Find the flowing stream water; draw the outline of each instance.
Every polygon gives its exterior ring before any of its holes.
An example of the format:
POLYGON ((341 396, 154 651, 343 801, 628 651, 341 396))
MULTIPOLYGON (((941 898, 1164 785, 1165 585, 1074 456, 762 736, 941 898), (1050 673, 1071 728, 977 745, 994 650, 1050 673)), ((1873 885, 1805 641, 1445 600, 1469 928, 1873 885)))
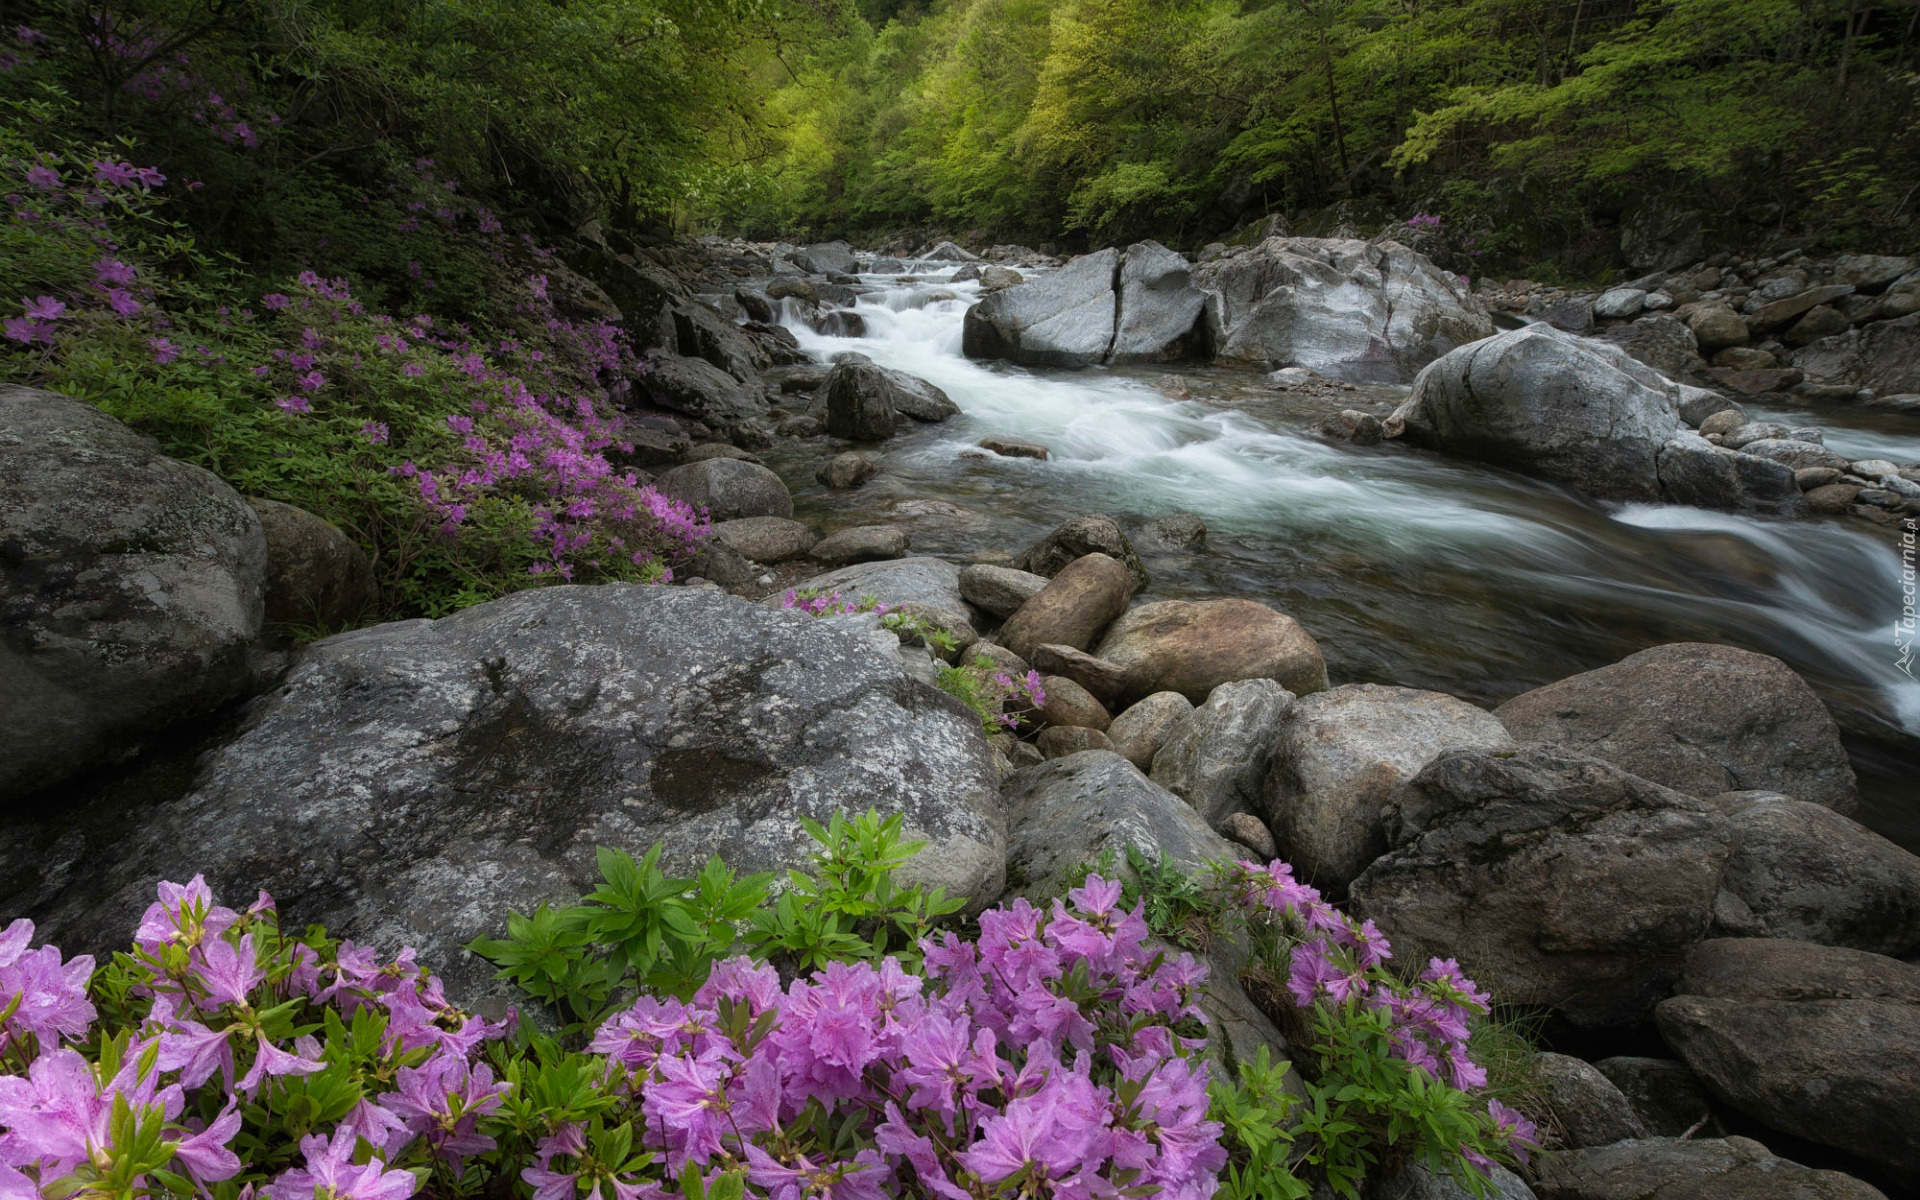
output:
MULTIPOLYGON (((1898 669, 1893 625, 1905 600, 1896 537, 1845 517, 1785 522, 1665 505, 1603 505, 1570 490, 1481 464, 1391 444, 1363 448, 1314 436, 1313 425, 1341 407, 1385 413, 1408 389, 1376 386, 1331 394, 1274 391, 1255 373, 1201 366, 1043 370, 966 359, 961 352, 962 314, 977 297, 974 283, 950 284, 951 264, 910 279, 869 276, 856 308, 867 330, 861 338, 824 337, 789 319, 803 347, 822 361, 849 350, 934 382, 964 411, 944 424, 907 426, 877 452, 884 473, 856 492, 830 492, 812 479, 824 443, 784 441, 762 454, 795 491, 796 516, 828 531, 854 524, 903 522, 918 553, 982 560, 1018 550, 1075 513, 1102 510, 1126 521, 1188 511, 1209 528, 1204 552, 1144 555, 1156 598, 1238 595, 1263 600, 1299 619, 1322 645, 1333 681, 1389 683, 1449 692, 1486 705, 1662 642, 1692 640, 1737 644, 1782 658, 1809 679, 1841 720, 1863 782, 1863 821, 1907 846, 1920 848, 1920 685, 1898 669), (990 434, 1033 440, 1051 448, 1047 461, 985 456, 975 444, 990 434), (1185 377, 1191 398, 1169 400, 1156 384, 1170 370, 1185 377)), ((1791 414, 1793 423, 1825 426, 1829 444, 1852 456, 1920 460, 1920 419, 1825 406, 1791 414)))

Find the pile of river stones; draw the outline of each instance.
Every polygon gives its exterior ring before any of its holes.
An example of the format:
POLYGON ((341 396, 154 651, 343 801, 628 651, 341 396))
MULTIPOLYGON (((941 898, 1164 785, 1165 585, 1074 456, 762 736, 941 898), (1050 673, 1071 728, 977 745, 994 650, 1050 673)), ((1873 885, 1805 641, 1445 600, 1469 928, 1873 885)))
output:
MULTIPOLYGON (((716 535, 678 587, 548 586, 433 620, 373 624, 287 654, 266 644, 271 607, 346 621, 371 602, 366 566, 344 537, 307 514, 252 505, 206 471, 169 459, 86 403, 21 388, 0 389, 0 542, 11 564, 1 579, 0 725, 0 895, 71 953, 120 946, 160 880, 204 873, 224 896, 273 891, 289 917, 382 945, 412 944, 464 1002, 496 1014, 513 998, 463 946, 504 926, 507 912, 572 899, 591 884, 596 845, 665 846, 665 866, 689 874, 714 853, 742 872, 802 865, 800 818, 879 807, 930 843, 902 874, 983 906, 1054 890, 1075 866, 1133 847, 1172 867, 1275 855, 1392 938, 1398 965, 1451 956, 1504 1003, 1543 1014, 1594 1060, 1536 1054, 1521 1101, 1559 1149, 1502 1194, 1560 1199, 1880 1196, 1920 1170, 1920 859, 1852 821, 1858 788, 1833 719, 1806 683, 1776 659, 1720 645, 1668 644, 1516 697, 1492 712, 1439 692, 1329 680, 1318 644, 1296 620, 1255 599, 1160 599, 1134 545, 1198 550, 1205 527, 1181 515, 1141 525, 1089 513, 991 564, 917 556, 895 526, 817 533, 793 519, 791 493, 751 448, 796 417, 845 442, 817 466, 827 487, 857 487, 879 468, 858 446, 887 424, 951 416, 938 388, 862 360, 775 363, 779 337, 721 318, 663 270, 629 264, 629 280, 657 276, 656 351, 628 397, 632 429, 654 429, 655 486, 710 509, 716 535), (76 781, 238 704, 170 795, 105 814, 76 781), (1040 676, 1046 699, 1018 730, 988 735, 978 714, 936 685, 945 671, 1040 676), (782 606, 785 587, 876 599, 943 632, 950 651, 863 614, 814 618, 782 606), (806 395, 805 411, 774 414, 773 396, 806 395), (752 384, 715 362, 740 349, 752 384), (1786 1139, 1782 1158, 1739 1132, 1786 1139), (1850 1173, 1798 1166, 1807 1151, 1850 1173)), ((1437 320, 1417 356, 1433 353, 1390 431, 1598 489, 1626 478, 1633 498, 1676 499, 1686 486, 1747 508, 1908 477, 1891 464, 1785 464, 1752 447, 1805 439, 1758 435, 1616 346, 1532 325, 1448 348, 1437 320), (1503 378, 1547 379, 1585 404, 1596 371, 1612 390, 1609 445, 1548 421, 1553 437, 1460 435, 1464 410, 1497 411, 1503 378)), ((1209 1006, 1224 1067, 1264 1047, 1292 1052, 1220 958, 1209 1006)), ((1327 287, 1407 288, 1419 273, 1387 252, 1318 258, 1327 287)), ((1287 297, 1242 277, 1241 324, 1280 329, 1287 297)), ((1375 1198, 1458 1194, 1413 1171, 1370 1181, 1375 1198)), ((1406 337, 1390 316, 1364 370, 1405 370, 1406 337)), ((1115 267, 1116 331, 1127 325, 1128 249, 1115 267)), ((1181 296, 1151 285, 1155 313, 1181 296)))

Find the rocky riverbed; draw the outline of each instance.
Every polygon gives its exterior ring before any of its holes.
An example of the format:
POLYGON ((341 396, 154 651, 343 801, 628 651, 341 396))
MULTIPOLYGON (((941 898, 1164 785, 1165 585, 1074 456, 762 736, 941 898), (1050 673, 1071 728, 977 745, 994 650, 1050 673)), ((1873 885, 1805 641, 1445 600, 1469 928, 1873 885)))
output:
MULTIPOLYGON (((1012 247, 983 262, 951 243, 890 263, 842 246, 710 244, 642 261, 597 261, 556 289, 619 312, 650 365, 623 394, 635 465, 715 518, 715 535, 674 586, 543 587, 444 618, 361 627, 288 654, 263 643, 268 612, 363 606, 365 565, 335 531, 248 504, 211 474, 160 458, 86 404, 17 388, 0 395, 0 545, 35 569, 4 576, 9 689, 0 856, 7 908, 75 952, 116 942, 156 880, 204 872, 224 895, 271 889, 289 915, 361 939, 414 944, 463 999, 495 1011, 506 998, 462 945, 541 900, 568 900, 590 881, 594 845, 664 843, 682 871, 718 851, 742 871, 796 863, 799 819, 876 804, 932 843, 912 869, 978 909, 1007 894, 1045 895, 1077 864, 1130 845, 1169 865, 1276 855, 1386 931, 1408 963, 1449 956, 1582 1058, 1540 1055, 1533 1109, 1563 1148, 1532 1180, 1538 1197, 1873 1196, 1920 1175, 1920 876, 1907 775, 1920 707, 1886 651, 1900 563, 1882 526, 1909 513, 1910 463, 1823 451, 1824 434, 1739 409, 1726 380, 1649 363, 1638 338, 1589 338, 1539 319, 1502 332, 1486 300, 1402 247, 1276 239, 1197 266, 1151 243, 1057 264, 1012 247), (953 669, 1039 677, 1046 697, 1022 731, 993 734, 938 682, 953 669), (781 603, 787 591, 871 597, 914 621, 895 633, 870 614, 812 617, 781 603), (163 750, 192 735, 198 758, 163 750)), ((1858 304, 1826 272, 1796 266, 1819 306, 1861 321, 1805 344, 1878 356, 1908 318, 1858 304)), ((1744 307, 1755 267, 1721 289, 1637 287, 1641 308, 1744 307)), ((1285 1043, 1228 977, 1220 986, 1245 1045, 1285 1043)))

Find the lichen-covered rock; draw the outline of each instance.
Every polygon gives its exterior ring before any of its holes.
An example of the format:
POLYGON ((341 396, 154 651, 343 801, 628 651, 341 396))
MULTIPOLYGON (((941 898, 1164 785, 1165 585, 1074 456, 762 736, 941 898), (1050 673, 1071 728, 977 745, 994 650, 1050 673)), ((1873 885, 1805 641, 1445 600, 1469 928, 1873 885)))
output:
POLYGON ((1626 773, 1607 763, 1550 746, 1526 745, 1516 752, 1456 751, 1443 754, 1422 771, 1388 813, 1389 852, 1371 865, 1350 887, 1354 911, 1377 922, 1408 961, 1455 957, 1475 980, 1510 1002, 1555 1008, 1577 1027, 1619 1026, 1643 1019, 1679 974, 1688 948, 1706 936, 1732 839, 1724 820, 1709 804, 1626 773))
POLYGON ((1284 856, 1304 879, 1336 897, 1387 848, 1383 814, 1420 770, 1445 750, 1507 750, 1515 743, 1494 715, 1460 699, 1435 692, 1360 683, 1301 697, 1281 717, 1259 806, 1284 856))
POLYGON ((337 527, 302 508, 263 498, 251 498, 248 502, 258 515, 266 541, 267 561, 265 612, 268 621, 309 623, 324 628, 335 627, 370 612, 378 602, 379 590, 366 553, 337 527))
POLYGON ((977 716, 906 670, 897 640, 869 616, 817 619, 702 590, 604 584, 531 590, 441 619, 381 625, 316 643, 235 740, 206 759, 187 797, 150 813, 119 845, 61 845, 72 860, 46 866, 49 893, 10 898, 9 911, 33 915, 48 938, 74 950, 119 946, 161 879, 184 880, 201 871, 224 897, 272 891, 290 925, 324 922, 333 934, 382 945, 412 945, 460 998, 492 994, 492 969, 460 948, 470 939, 505 929, 507 911, 574 899, 593 881, 596 846, 640 852, 662 840, 666 870, 691 875, 714 853, 740 873, 804 865, 810 844, 798 820, 873 808, 904 814, 907 830, 931 843, 902 873, 983 905, 1000 893, 1005 856, 1003 813, 977 716))
POLYGON ((1296 697, 1273 679, 1250 679, 1220 684, 1166 735, 1166 740, 1153 758, 1151 774, 1154 781, 1185 799, 1209 825, 1217 828, 1236 812, 1257 810, 1278 732, 1296 697))
POLYGON ((1560 1135, 1563 1146, 1576 1149, 1607 1144, 1634 1137, 1645 1137, 1648 1131, 1634 1113, 1626 1097, 1601 1071, 1580 1059, 1556 1053, 1538 1053, 1527 1062, 1527 1074, 1531 1091, 1545 1098, 1549 1126, 1560 1135))
POLYGON ((1003 784, 1007 822, 1007 880, 1009 889, 1028 895, 1050 895, 1074 867, 1095 862, 1110 850, 1123 868, 1128 845, 1137 847, 1150 861, 1194 873, 1210 862, 1238 857, 1233 845, 1215 833, 1187 803, 1152 782, 1124 758, 1108 749, 1073 753, 1014 773, 1003 784))
POLYGON ((1762 1144, 1743 1137, 1692 1140, 1666 1137, 1629 1140, 1552 1157, 1541 1164, 1537 1188, 1538 1200, 1886 1200, 1885 1195, 1873 1186, 1836 1171, 1811 1169, 1775 1156, 1762 1144))
POLYGON ((1131 542, 1115 520, 1104 514, 1095 513, 1080 516, 1067 521, 1024 550, 1013 559, 1012 566, 1019 570, 1049 578, 1055 576, 1069 564, 1091 553, 1105 554, 1123 563, 1142 589, 1149 586, 1150 580, 1131 542))
POLYGON ((975 642, 973 616, 958 587, 959 567, 941 559, 919 556, 847 565, 795 584, 796 590, 830 594, 838 591, 845 600, 857 602, 869 596, 877 601, 923 615, 938 626, 960 634, 961 649, 975 642))
POLYGON ((1872 954, 1781 939, 1717 939, 1695 947, 1674 997, 1659 1004, 1655 1017, 1662 1034, 1718 1099, 1771 1127, 1855 1154, 1912 1178, 1920 1172, 1920 967, 1872 954))
POLYGON ((208 714, 240 693, 248 681, 247 649, 262 629, 267 550, 258 515, 234 490, 204 469, 163 456, 155 445, 83 400, 0 384, 0 801, 11 801, 73 773, 129 757, 148 737, 184 720, 208 714))
POLYGON ((1731 826, 1735 844, 1723 881, 1724 895, 1717 914, 1718 932, 1731 935, 1797 939, 1897 956, 1920 946, 1920 858, 1829 808, 1771 792, 1733 792, 1712 799, 1731 826))
POLYGON ((658 476, 653 485, 657 491, 704 510, 713 521, 722 521, 753 517, 791 518, 793 511, 792 497, 778 475, 762 465, 734 458, 712 458, 674 468, 658 476))
POLYGON ((1203 264, 1195 272, 1195 284, 1209 294, 1205 317, 1208 341, 1218 357, 1270 367, 1302 366, 1333 378, 1359 382, 1401 383, 1445 353, 1495 333, 1490 317, 1462 281, 1416 252, 1396 243, 1375 244, 1352 239, 1275 238, 1236 256, 1203 264))
POLYGON ((1602 759, 1653 782, 1705 799, 1730 790, 1767 789, 1850 813, 1857 803, 1857 784, 1835 722, 1810 686, 1780 660, 1734 647, 1701 643, 1674 643, 1639 652, 1612 665, 1577 675, 1514 697, 1495 713, 1517 740, 1547 742, 1602 759))

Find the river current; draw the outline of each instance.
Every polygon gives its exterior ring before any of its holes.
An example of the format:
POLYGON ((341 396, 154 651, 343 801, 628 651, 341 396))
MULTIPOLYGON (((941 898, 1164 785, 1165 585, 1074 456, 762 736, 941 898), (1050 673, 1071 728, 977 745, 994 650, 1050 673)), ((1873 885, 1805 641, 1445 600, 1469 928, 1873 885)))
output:
MULTIPOLYGON (((854 524, 902 522, 917 552, 968 560, 1017 551, 1073 514, 1102 510, 1126 521, 1187 511, 1207 524, 1205 551, 1144 556, 1158 598, 1256 597, 1297 618, 1321 643, 1333 682, 1383 682, 1449 692, 1486 705, 1662 642, 1693 640, 1735 644, 1783 658, 1811 682, 1840 719, 1862 779, 1862 820, 1894 840, 1920 850, 1920 686, 1896 665, 1895 623, 1906 601, 1896 537, 1847 518, 1780 521, 1667 505, 1610 505, 1512 472, 1393 444, 1362 448, 1313 435, 1315 423, 1347 406, 1385 414, 1408 389, 1373 386, 1334 394, 1275 391, 1257 373, 1202 366, 1048 370, 969 360, 961 354, 962 319, 977 285, 947 282, 952 264, 907 280, 869 276, 857 306, 865 337, 830 337, 788 320, 803 347, 822 361, 849 350, 938 384, 963 411, 939 426, 913 423, 876 452, 883 474, 855 492, 830 492, 812 479, 822 445, 784 440, 763 454, 794 490, 797 516, 827 531, 854 524), (1038 441, 1052 451, 1047 461, 983 456, 976 442, 993 434, 1038 441), (1168 399, 1158 381, 1177 371, 1190 398, 1168 399)), ((1826 405, 1750 412, 1824 427, 1828 444, 1851 456, 1920 461, 1920 419, 1826 405)))

